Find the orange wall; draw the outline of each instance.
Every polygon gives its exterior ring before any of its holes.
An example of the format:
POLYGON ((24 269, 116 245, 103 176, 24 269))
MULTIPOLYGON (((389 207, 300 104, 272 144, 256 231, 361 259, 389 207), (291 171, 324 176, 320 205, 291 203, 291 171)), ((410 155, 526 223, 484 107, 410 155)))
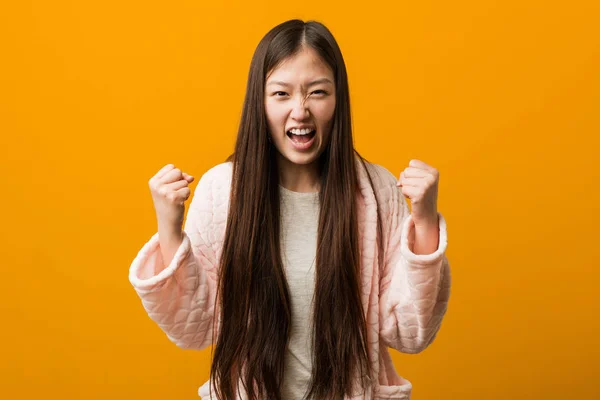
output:
POLYGON ((273 26, 289 18, 317 19, 327 24, 339 41, 349 70, 357 149, 367 158, 399 174, 411 158, 421 159, 441 170, 439 208, 449 223, 449 254, 454 281, 449 311, 434 345, 419 355, 393 354, 398 372, 414 383, 413 399, 600 399, 598 327, 598 245, 600 169, 597 162, 600 128, 600 4, 596 1, 488 1, 355 3, 314 1, 229 3, 132 1, 77 2, 59 1, 4 2, 0 7, 0 144, 2 277, 0 284, 2 314, 0 380, 0 397, 7 399, 196 399, 196 388, 208 379, 210 349, 200 352, 184 351, 173 345, 145 313, 127 278, 129 263, 157 228, 147 180, 169 161, 198 177, 232 151, 251 55, 260 38, 273 26))

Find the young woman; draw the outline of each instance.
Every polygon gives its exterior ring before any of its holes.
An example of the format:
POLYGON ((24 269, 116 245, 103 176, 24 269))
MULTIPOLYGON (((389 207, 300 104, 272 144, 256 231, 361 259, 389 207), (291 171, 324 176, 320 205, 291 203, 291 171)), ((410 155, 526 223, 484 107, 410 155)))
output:
POLYGON ((234 153, 225 161, 206 172, 197 185, 183 229, 184 203, 188 198, 193 177, 170 164, 162 168, 149 182, 158 220, 158 232, 144 245, 130 267, 129 277, 149 315, 177 346, 187 349, 202 349, 214 343, 210 378, 198 391, 202 399, 292 400, 297 399, 410 399, 412 384, 396 373, 388 349, 418 354, 434 340, 447 308, 450 291, 450 271, 446 255, 447 237, 445 220, 437 210, 438 170, 414 159, 398 179, 385 168, 365 161, 353 147, 347 75, 342 54, 330 31, 319 22, 291 20, 274 27, 259 43, 251 63, 244 106, 234 153), (411 198, 412 214, 404 198, 411 198))

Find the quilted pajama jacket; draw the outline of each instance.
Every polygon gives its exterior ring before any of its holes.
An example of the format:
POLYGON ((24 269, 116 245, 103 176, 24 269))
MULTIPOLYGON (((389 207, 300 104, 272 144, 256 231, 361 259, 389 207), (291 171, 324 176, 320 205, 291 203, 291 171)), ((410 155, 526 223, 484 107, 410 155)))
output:
MULTIPOLYGON (((400 188, 396 186, 397 178, 381 165, 367 163, 375 188, 371 187, 362 164, 357 160, 359 175, 360 193, 358 197, 359 241, 361 248, 361 297, 368 327, 369 357, 377 378, 364 394, 353 396, 345 396, 345 400, 372 399, 411 399, 412 383, 397 373, 390 357, 389 348, 406 353, 420 353, 434 341, 446 312, 450 294, 451 276, 446 253, 447 241, 446 220, 439 214, 439 246, 432 254, 417 255, 412 252, 414 237, 412 218, 400 188), (374 192, 377 192, 383 225, 384 253, 384 266, 379 269, 376 242, 377 209, 374 192)), ((217 273, 225 233, 232 176, 232 162, 226 162, 210 168, 201 178, 194 192, 184 226, 184 239, 169 265, 163 265, 158 234, 154 234, 139 251, 129 268, 129 279, 149 316, 165 333, 168 338, 182 349, 203 349, 213 343, 212 324, 215 313, 217 273)), ((199 388, 198 393, 202 400, 209 400, 208 381, 199 388)), ((241 385, 241 399, 247 398, 241 385)))

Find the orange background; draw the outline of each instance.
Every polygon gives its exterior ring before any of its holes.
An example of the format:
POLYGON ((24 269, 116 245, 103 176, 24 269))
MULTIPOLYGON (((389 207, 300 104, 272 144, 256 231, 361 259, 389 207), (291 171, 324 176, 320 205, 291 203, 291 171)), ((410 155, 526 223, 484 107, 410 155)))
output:
POLYGON ((182 350, 174 346, 146 314, 127 277, 131 261, 157 228, 147 180, 162 166, 172 162, 197 178, 232 152, 252 53, 262 36, 276 24, 294 17, 323 21, 338 39, 348 67, 357 148, 364 156, 398 175, 413 157, 440 169, 439 209, 447 219, 453 284, 449 310, 436 341, 420 355, 392 354, 399 373, 414 383, 413 399, 599 399, 598 246, 600 169, 597 162, 600 128, 600 2, 576 0, 564 3, 543 1, 368 2, 351 5, 341 1, 268 2, 132 1, 77 2, 59 1, 3 2, 0 8, 1 245, 2 249, 0 398, 9 399, 197 399, 196 389, 208 379, 210 348, 200 352, 182 350))

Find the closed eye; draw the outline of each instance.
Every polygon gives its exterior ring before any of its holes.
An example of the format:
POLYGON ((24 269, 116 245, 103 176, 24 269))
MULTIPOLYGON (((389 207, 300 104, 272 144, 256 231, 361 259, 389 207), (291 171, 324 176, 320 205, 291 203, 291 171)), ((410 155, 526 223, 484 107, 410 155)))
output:
MULTIPOLYGON (((283 95, 287 95, 287 93, 282 91, 278 91, 273 93, 276 97, 281 97, 280 94, 283 95)), ((315 90, 317 91, 313 91, 312 94, 321 94, 326 95, 327 93, 326 91, 322 90, 315 90)))

